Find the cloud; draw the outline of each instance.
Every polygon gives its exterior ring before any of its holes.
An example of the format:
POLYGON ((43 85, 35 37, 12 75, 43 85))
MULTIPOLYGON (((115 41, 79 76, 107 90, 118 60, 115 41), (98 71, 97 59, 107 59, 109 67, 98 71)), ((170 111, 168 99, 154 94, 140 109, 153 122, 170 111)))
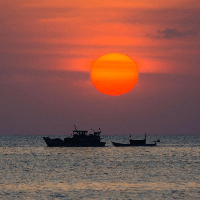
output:
POLYGON ((8 79, 10 77, 16 76, 16 75, 21 77, 23 80, 23 77, 27 77, 40 78, 45 79, 43 78, 50 79, 54 78, 65 79, 72 80, 70 81, 77 80, 82 80, 84 81, 89 79, 89 77, 90 77, 88 72, 73 71, 59 70, 48 70, 40 69, 42 70, 36 69, 30 69, 11 67, 3 67, 5 68, 1 68, 0 78, 5 77, 8 79))
POLYGON ((165 30, 161 31, 162 30, 157 30, 157 32, 162 38, 171 39, 175 37, 179 37, 177 38, 183 37, 184 33, 183 35, 183 32, 176 31, 178 30, 174 28, 175 29, 166 28, 165 30))
POLYGON ((179 38, 195 35, 199 34, 198 33, 198 31, 194 30, 183 31, 179 31, 175 28, 167 28, 163 30, 157 30, 157 34, 155 35, 148 33, 146 36, 157 39, 170 39, 179 38))
POLYGON ((101 9, 102 14, 103 12, 105 13, 104 18, 106 14, 110 17, 106 17, 106 21, 113 23, 113 22, 118 23, 123 23, 135 25, 136 24, 159 24, 166 25, 170 23, 171 24, 178 25, 187 26, 191 27, 192 26, 198 27, 199 21, 200 23, 199 9, 189 9, 175 8, 171 9, 165 8, 166 9, 145 8, 131 8, 125 7, 127 8, 113 8, 108 10, 108 8, 101 9), (115 15, 110 15, 111 12, 115 13, 115 15))
POLYGON ((190 30, 188 31, 181 31, 183 32, 176 30, 178 29, 173 28, 175 29, 166 28, 165 30, 161 31, 162 30, 157 30, 158 36, 160 36, 160 38, 171 39, 175 38, 179 38, 192 35, 196 35, 197 33, 197 31, 190 30))

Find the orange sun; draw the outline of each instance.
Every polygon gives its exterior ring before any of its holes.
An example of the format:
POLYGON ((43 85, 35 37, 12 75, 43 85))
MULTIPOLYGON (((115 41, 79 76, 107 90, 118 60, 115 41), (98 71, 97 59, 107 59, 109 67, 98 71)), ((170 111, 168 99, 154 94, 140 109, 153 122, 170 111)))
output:
POLYGON ((127 56, 122 54, 116 53, 111 53, 104 55, 96 60, 91 69, 91 79, 96 89, 105 94, 110 95, 120 95, 128 92, 133 89, 133 88, 137 82, 138 78, 138 70, 135 63, 127 56))

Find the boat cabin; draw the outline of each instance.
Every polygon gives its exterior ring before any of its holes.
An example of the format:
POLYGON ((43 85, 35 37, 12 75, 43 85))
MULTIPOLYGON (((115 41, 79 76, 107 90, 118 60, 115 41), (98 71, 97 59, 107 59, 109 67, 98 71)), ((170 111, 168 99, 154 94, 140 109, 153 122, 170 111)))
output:
POLYGON ((83 130, 85 131, 79 130, 76 129, 76 125, 74 125, 75 129, 73 132, 73 135, 85 135, 83 136, 87 135, 87 132, 89 131, 83 130))
POLYGON ((73 130, 73 135, 77 134, 78 135, 87 135, 87 132, 89 131, 84 130, 86 131, 75 130, 74 132, 73 130))

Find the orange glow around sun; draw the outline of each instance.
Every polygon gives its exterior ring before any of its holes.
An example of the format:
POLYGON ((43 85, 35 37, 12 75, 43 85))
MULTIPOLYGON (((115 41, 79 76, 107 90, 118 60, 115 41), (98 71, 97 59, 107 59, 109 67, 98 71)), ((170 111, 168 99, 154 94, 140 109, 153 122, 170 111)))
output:
POLYGON ((111 53, 104 55, 96 60, 91 69, 91 79, 96 89, 105 94, 110 95, 120 95, 128 92, 133 89, 133 88, 136 84, 138 79, 138 70, 135 63, 127 56, 122 54, 116 53, 111 53))

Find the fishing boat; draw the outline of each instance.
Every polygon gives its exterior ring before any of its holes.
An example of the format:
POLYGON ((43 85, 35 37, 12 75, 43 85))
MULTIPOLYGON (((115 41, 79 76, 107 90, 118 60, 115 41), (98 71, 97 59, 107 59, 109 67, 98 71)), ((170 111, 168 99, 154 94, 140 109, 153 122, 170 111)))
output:
POLYGON ((133 140, 130 135, 130 139, 129 142, 131 143, 125 143, 127 144, 121 143, 112 142, 113 145, 117 147, 124 147, 139 146, 156 146, 156 142, 151 144, 147 144, 146 141, 146 135, 145 133, 145 138, 142 140, 133 140))
POLYGON ((76 125, 73 126, 75 126, 75 130, 73 132, 72 137, 67 137, 63 140, 59 138, 54 138, 52 139, 48 137, 43 137, 43 138, 46 143, 48 147, 104 147, 106 143, 101 141, 100 132, 101 134, 100 127, 98 131, 93 131, 93 134, 88 134, 88 131, 86 130, 78 130, 76 129, 76 125))

